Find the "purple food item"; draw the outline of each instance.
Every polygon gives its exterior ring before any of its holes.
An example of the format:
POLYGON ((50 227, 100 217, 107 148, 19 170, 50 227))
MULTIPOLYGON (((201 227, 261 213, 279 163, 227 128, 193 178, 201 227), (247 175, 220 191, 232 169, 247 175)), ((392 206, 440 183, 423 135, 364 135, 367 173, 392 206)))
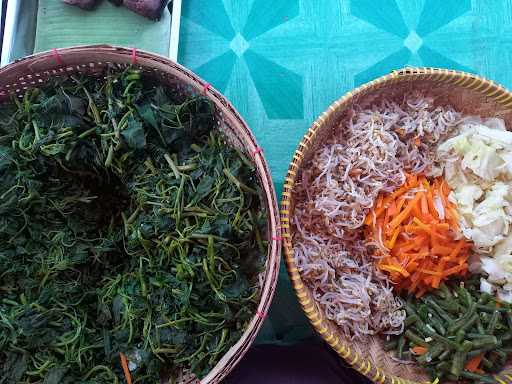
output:
POLYGON ((122 4, 129 9, 141 15, 153 20, 159 20, 162 14, 163 9, 167 3, 167 0, 124 0, 122 4))
POLYGON ((86 10, 90 10, 94 8, 99 2, 99 0, 63 0, 64 3, 78 7, 86 10))

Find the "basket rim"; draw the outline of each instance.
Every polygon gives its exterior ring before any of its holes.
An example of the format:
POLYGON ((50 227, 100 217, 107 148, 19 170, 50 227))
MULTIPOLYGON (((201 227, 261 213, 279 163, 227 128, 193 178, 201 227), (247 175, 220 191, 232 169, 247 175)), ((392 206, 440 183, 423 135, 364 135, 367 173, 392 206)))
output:
MULTIPOLYGON (((329 122, 331 118, 336 112, 345 108, 354 98, 390 84, 404 82, 410 80, 429 80, 435 82, 449 84, 473 90, 493 99, 504 107, 512 107, 512 94, 509 90, 497 83, 475 74, 462 71, 428 67, 406 67, 387 74, 347 92, 327 108, 312 124, 299 143, 290 162, 283 187, 280 209, 281 227, 283 243, 284 260, 293 288, 304 313, 315 330, 335 351, 340 357, 349 363, 352 367, 375 383, 386 384, 437 384, 439 380, 420 382, 413 381, 396 376, 392 372, 388 372, 383 368, 376 366, 368 359, 361 356, 358 352, 354 351, 350 344, 345 342, 334 332, 329 328, 330 321, 325 318, 323 311, 319 309, 302 279, 294 258, 291 235, 291 221, 290 212, 292 197, 292 192, 304 159, 304 154, 314 142, 318 131, 329 122)), ((494 377, 501 383, 511 383, 512 379, 501 378, 503 372, 494 377)), ((506 371, 506 375, 510 378, 510 371, 506 371)))
POLYGON ((281 255, 281 236, 278 203, 269 167, 254 135, 245 121, 227 98, 206 81, 188 69, 165 56, 138 49, 104 44, 97 44, 55 49, 26 56, 0 68, 0 98, 5 99, 14 93, 19 93, 46 82, 48 78, 86 70, 96 65, 101 66, 109 64, 133 65, 142 69, 165 73, 174 76, 180 82, 190 87, 195 92, 209 98, 222 113, 225 120, 229 121, 235 133, 244 144, 246 150, 252 154, 262 193, 263 202, 267 208, 268 242, 264 279, 260 287, 260 295, 257 310, 240 338, 226 353, 216 365, 200 382, 204 384, 221 382, 241 359, 255 339, 269 310, 276 287, 281 255))

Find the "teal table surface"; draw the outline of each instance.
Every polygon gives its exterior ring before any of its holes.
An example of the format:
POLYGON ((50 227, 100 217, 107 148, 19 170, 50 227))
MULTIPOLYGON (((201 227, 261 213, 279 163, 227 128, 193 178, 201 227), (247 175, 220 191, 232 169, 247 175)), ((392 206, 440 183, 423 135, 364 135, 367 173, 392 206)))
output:
MULTIPOLYGON (((405 66, 430 66, 463 70, 486 76, 508 87, 512 87, 512 1, 492 0, 203 0, 186 0, 183 5, 179 61, 197 73, 229 98, 251 127, 263 149, 270 166, 277 192, 280 196, 288 164, 299 141, 316 117, 345 92, 376 77, 405 66)), ((301 311, 291 288, 283 265, 281 270, 278 287, 269 318, 259 335, 258 342, 291 343, 313 334, 301 311)))

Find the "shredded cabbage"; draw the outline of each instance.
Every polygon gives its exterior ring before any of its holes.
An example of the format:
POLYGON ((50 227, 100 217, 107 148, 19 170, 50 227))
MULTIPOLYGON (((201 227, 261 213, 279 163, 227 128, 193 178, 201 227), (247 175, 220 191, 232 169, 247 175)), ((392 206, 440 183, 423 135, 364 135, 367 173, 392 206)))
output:
POLYGON ((483 121, 478 118, 472 117, 462 120, 457 129, 457 135, 447 140, 438 147, 436 169, 439 174, 440 169, 446 180, 454 192, 452 196, 455 200, 460 217, 461 230, 464 236, 473 241, 475 250, 484 255, 475 269, 485 272, 489 277, 480 284, 483 292, 495 291, 501 300, 512 302, 512 237, 510 224, 512 220, 512 163, 512 132, 507 131, 503 119, 493 118, 483 121))

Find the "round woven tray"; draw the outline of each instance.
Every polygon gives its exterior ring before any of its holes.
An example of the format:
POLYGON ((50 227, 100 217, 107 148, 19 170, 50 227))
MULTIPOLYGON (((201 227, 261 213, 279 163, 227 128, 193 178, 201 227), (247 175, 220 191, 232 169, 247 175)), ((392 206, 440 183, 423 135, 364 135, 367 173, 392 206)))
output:
MULTIPOLYGON (((494 116, 503 118, 508 127, 512 128, 512 93, 496 83, 469 73, 431 68, 406 68, 389 74, 357 88, 333 103, 312 125, 301 141, 294 155, 285 180, 281 205, 281 227, 284 244, 285 260, 294 289, 306 315, 315 329, 332 348, 349 364, 374 382, 390 384, 401 383, 429 383, 429 378, 417 365, 406 365, 398 363, 383 349, 381 337, 373 337, 363 342, 355 342, 344 337, 335 324, 326 318, 322 310, 315 302, 309 287, 304 284, 294 259, 293 252, 291 219, 294 208, 293 192, 295 183, 300 180, 302 167, 312 155, 338 127, 346 112, 353 104, 368 104, 380 97, 403 99, 403 93, 413 90, 419 90, 453 106, 457 110, 469 115, 494 116)), ((507 369, 495 377, 498 384, 512 383, 511 361, 507 369)))
MULTIPOLYGON (((267 212, 268 219, 266 236, 269 242, 265 271, 260 276, 260 293, 257 311, 240 339, 207 375, 200 382, 205 384, 210 383, 219 383, 230 372, 245 353, 254 340, 268 310, 276 287, 280 257, 280 240, 279 220, 276 196, 268 166, 254 137, 247 125, 226 98, 204 81, 180 65, 164 57, 146 52, 124 48, 101 45, 60 49, 29 56, 0 69, 0 101, 8 99, 14 94, 23 94, 26 89, 39 86, 52 78, 76 73, 99 74, 108 66, 123 68, 131 64, 168 87, 183 95, 194 95, 203 94, 214 103, 216 111, 217 126, 226 136, 231 145, 238 147, 246 153, 253 156, 256 171, 262 191, 262 202, 267 212)), ((184 374, 179 383, 199 382, 192 375, 184 374)))

